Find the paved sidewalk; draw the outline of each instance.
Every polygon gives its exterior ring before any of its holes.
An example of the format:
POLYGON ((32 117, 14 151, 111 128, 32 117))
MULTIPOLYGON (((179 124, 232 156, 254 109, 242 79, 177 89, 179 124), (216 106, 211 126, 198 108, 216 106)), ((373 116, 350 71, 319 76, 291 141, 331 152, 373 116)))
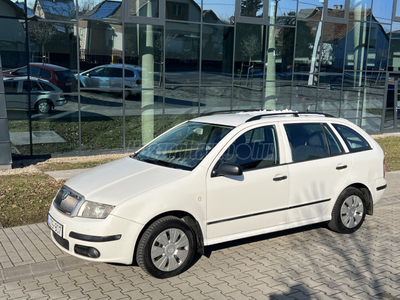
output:
POLYGON ((176 277, 164 280, 156 279, 145 274, 139 267, 100 263, 93 263, 78 259, 65 254, 52 243, 49 237, 49 230, 44 223, 18 227, 0 229, 0 300, 7 299, 255 299, 375 299, 400 300, 400 172, 387 173, 389 186, 384 197, 375 208, 374 216, 368 216, 360 230, 351 235, 339 235, 319 225, 310 226, 209 247, 206 256, 199 257, 197 262, 186 272, 176 277))

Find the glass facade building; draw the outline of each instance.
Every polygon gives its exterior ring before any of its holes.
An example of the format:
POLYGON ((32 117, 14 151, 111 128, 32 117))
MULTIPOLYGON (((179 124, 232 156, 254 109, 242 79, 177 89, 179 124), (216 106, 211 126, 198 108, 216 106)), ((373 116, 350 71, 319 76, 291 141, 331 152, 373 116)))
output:
POLYGON ((290 109, 300 111, 321 112, 349 119, 370 133, 378 133, 399 131, 398 116, 398 90, 400 74, 400 0, 214 0, 30 0, 20 1, 0 0, 0 51, 9 130, 13 155, 48 155, 83 154, 97 152, 129 152, 182 121, 208 112, 253 109, 290 109))

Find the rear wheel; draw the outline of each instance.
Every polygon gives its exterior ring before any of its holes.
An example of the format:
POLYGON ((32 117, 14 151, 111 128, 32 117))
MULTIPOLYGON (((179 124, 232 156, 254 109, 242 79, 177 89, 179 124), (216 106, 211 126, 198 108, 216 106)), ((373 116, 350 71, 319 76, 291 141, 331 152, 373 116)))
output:
POLYGON ((363 195, 361 191, 355 188, 350 187, 343 191, 338 198, 333 209, 331 221, 328 224, 329 228, 337 232, 342 233, 350 233, 354 232, 359 229, 364 221, 366 213, 366 203, 363 195))
POLYGON ((40 100, 36 105, 36 109, 38 113, 42 113, 43 114, 47 113, 51 110, 51 106, 49 102, 46 100, 40 100))
POLYGON ((166 278, 178 275, 186 270, 192 262, 195 250, 195 240, 193 231, 184 221, 176 217, 171 216, 167 216, 153 222, 146 230, 139 241, 136 257, 138 263, 141 268, 152 276, 159 278, 166 278))

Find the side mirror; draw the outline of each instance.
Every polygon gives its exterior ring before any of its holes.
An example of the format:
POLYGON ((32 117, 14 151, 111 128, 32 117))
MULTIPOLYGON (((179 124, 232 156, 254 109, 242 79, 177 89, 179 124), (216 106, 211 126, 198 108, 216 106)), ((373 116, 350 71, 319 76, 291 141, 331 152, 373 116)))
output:
POLYGON ((243 170, 241 166, 236 164, 230 163, 221 163, 218 168, 214 169, 212 173, 212 177, 225 176, 240 176, 243 174, 243 170))

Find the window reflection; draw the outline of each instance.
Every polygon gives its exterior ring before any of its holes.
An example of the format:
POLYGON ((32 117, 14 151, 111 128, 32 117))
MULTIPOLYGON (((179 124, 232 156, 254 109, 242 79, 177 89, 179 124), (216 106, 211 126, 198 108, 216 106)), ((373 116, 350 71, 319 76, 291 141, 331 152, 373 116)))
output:
POLYGON ((296 30, 297 37, 296 41, 295 58, 295 72, 312 72, 311 68, 313 60, 315 61, 316 48, 319 42, 316 38, 316 36, 320 26, 322 26, 321 22, 305 21, 298 21, 298 24, 296 30))
POLYGON ((294 25, 294 23, 296 15, 297 1, 289 0, 269 0, 269 14, 270 24, 290 25, 294 25), (271 20, 272 18, 276 19, 274 23, 271 20))
POLYGON ((367 53, 366 49, 368 36, 369 27, 369 23, 358 22, 354 22, 350 21, 348 27, 347 40, 347 44, 345 62, 345 68, 355 70, 364 70, 366 67, 367 57, 367 53))
POLYGON ((235 72, 235 79, 245 81, 247 85, 250 81, 263 79, 264 67, 265 65, 264 60, 265 46, 264 42, 265 38, 265 26, 246 24, 237 24, 236 31, 235 60, 235 64, 234 68, 235 72))
POLYGON ((201 14, 201 1, 198 2, 190 0, 178 0, 176 1, 166 1, 166 18, 168 19, 186 21, 190 21, 199 22, 201 14))
POLYGON ((165 69, 166 83, 185 83, 189 84, 194 83, 198 83, 199 79, 199 69, 200 47, 200 25, 194 24, 167 22, 166 27, 165 50, 165 69))
POLYGON ((129 14, 132 16, 136 16, 154 18, 158 18, 159 16, 159 0, 127 0, 129 1, 128 6, 129 4, 129 14))
POLYGON ((387 0, 385 1, 374 1, 373 4, 372 11, 372 15, 375 17, 371 20, 374 22, 386 23, 390 23, 391 21, 392 14, 393 0, 387 0))
POLYGON ((285 27, 278 27, 270 26, 269 29, 271 31, 268 36, 268 49, 266 69, 267 76, 267 80, 292 80, 293 62, 293 53, 295 33, 295 28, 285 27))
POLYGON ((86 19, 101 19, 105 20, 112 19, 122 20, 123 9, 122 8, 122 0, 115 0, 111 1, 107 0, 96 0, 94 1, 79 1, 80 7, 80 17, 86 19))
POLYGON ((231 84, 232 80, 232 69, 233 51, 234 27, 203 25, 203 34, 202 57, 202 73, 201 82, 220 85, 223 84, 231 84))
POLYGON ((344 18, 345 16, 345 8, 346 0, 329 0, 328 3, 328 7, 327 16, 337 18, 344 18))
POLYGON ((263 17, 264 1, 262 0, 241 0, 240 3, 240 15, 246 17, 259 17, 257 18, 263 17))
POLYGON ((232 89, 231 85, 226 87, 205 87, 201 88, 200 93, 200 113, 206 113, 211 112, 231 110, 231 105, 232 89))
POLYGON ((203 21, 208 23, 227 24, 234 24, 235 20, 234 16, 235 12, 235 0, 220 0, 216 1, 210 0, 203 0, 203 21))
POLYGON ((298 6, 298 18, 305 19, 311 18, 315 20, 321 20, 322 16, 323 2, 322 4, 320 0, 309 0, 305 1, 299 1, 298 6))
POLYGON ((321 65, 320 72, 330 72, 341 73, 343 70, 344 56, 344 52, 346 40, 346 24, 329 23, 325 22, 323 29, 323 41, 321 51, 321 65))
POLYGON ((76 9, 74 0, 55 1, 49 0, 37 0, 32 10, 33 10, 34 14, 42 19, 53 20, 64 21, 68 21, 76 19, 76 9))
POLYGON ((371 12, 372 4, 372 0, 350 0, 350 4, 349 19, 360 20, 365 20, 365 19, 371 12))

